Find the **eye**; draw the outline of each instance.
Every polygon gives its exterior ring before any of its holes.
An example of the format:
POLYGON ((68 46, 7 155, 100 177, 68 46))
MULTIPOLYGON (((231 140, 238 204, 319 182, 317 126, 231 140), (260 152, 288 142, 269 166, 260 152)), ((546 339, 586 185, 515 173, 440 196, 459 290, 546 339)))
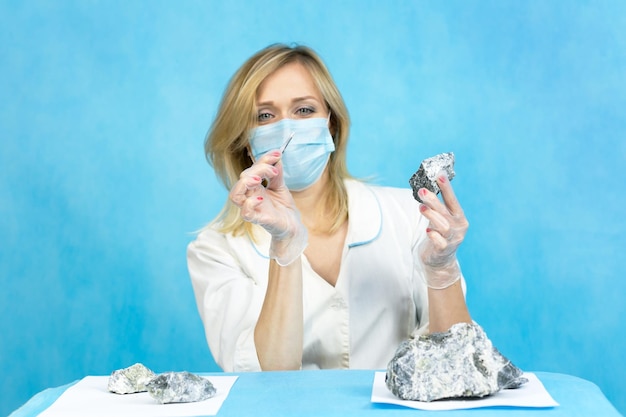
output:
POLYGON ((297 109, 295 113, 299 116, 308 116, 316 112, 316 111, 314 108, 310 107, 302 107, 298 109, 297 109))
POLYGON ((266 123, 270 121, 274 116, 271 113, 265 112, 261 113, 259 113, 257 117, 257 121, 260 123, 266 123))

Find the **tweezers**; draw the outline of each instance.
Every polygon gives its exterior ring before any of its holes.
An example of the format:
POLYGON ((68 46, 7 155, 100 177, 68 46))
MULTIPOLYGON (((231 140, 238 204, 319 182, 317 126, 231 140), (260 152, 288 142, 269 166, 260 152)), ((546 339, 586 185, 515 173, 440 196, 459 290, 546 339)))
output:
POLYGON ((283 153, 290 142, 294 136, 295 134, 295 132, 292 132, 288 139, 287 139, 281 147, 280 150, 281 154, 283 153))

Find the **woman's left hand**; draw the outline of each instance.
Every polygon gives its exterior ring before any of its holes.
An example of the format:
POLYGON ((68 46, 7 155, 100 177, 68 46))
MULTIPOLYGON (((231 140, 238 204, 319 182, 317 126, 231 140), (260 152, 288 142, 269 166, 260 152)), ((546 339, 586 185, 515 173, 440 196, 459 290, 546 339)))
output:
MULTIPOLYGON (((451 186, 446 173, 442 171, 437 176, 437 183, 441 191, 443 202, 438 198, 436 194, 424 188, 418 191, 419 195, 423 202, 420 206, 420 211, 429 221, 427 232, 428 237, 420 246, 420 256, 424 264, 431 274, 437 281, 450 279, 456 281, 460 276, 456 255, 457 248, 463 241, 468 228, 469 224, 451 186)), ((442 283, 434 283, 433 288, 440 287, 442 283)))

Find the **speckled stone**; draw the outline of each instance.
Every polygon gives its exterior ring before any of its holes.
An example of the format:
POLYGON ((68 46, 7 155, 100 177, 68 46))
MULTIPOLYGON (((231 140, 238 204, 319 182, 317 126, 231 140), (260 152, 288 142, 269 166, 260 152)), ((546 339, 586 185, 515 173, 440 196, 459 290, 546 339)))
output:
POLYGON ((138 363, 126 368, 114 371, 109 378, 108 383, 108 391, 119 394, 126 394, 142 392, 146 392, 145 384, 155 376, 155 373, 140 363, 138 363))
POLYGON ((454 168, 454 162, 455 160, 453 152, 449 152, 436 155, 423 161, 418 169, 409 180, 409 183, 413 191, 413 195, 416 200, 421 203, 422 201, 418 194, 419 188, 425 188, 437 194, 438 194, 440 190, 436 180, 437 175, 440 171, 444 171, 447 173, 449 181, 453 179, 455 175, 454 168))
POLYGON ((203 401, 214 396, 216 391, 212 383, 207 379, 188 372, 169 372, 158 375, 145 385, 149 394, 158 401, 163 404, 170 403, 182 403, 203 401))
POLYGON ((386 375, 386 385, 393 394, 402 399, 428 402, 440 399, 467 397, 482 397, 493 394, 502 389, 517 388, 528 381, 522 376, 523 372, 497 351, 480 326, 476 324, 459 323, 452 326, 447 332, 424 335, 404 341, 400 344, 393 359, 389 362, 386 375))

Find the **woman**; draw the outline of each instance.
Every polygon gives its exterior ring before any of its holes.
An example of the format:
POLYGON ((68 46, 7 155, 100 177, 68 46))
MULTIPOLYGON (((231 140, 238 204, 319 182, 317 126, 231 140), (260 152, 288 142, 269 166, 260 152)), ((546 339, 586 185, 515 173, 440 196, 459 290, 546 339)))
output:
POLYGON ((229 83, 204 147, 207 157, 231 194, 221 214, 188 246, 188 264, 199 312, 204 324, 207 340, 216 362, 226 371, 344 368, 380 369, 386 367, 399 343, 415 331, 422 333, 445 331, 454 323, 471 321, 464 299, 461 274, 455 253, 469 226, 444 173, 437 178, 444 202, 426 188, 419 191, 423 204, 414 201, 411 190, 367 185, 350 177, 345 166, 349 121, 344 102, 323 62, 311 49, 301 46, 272 45, 258 52, 241 67, 229 83))

